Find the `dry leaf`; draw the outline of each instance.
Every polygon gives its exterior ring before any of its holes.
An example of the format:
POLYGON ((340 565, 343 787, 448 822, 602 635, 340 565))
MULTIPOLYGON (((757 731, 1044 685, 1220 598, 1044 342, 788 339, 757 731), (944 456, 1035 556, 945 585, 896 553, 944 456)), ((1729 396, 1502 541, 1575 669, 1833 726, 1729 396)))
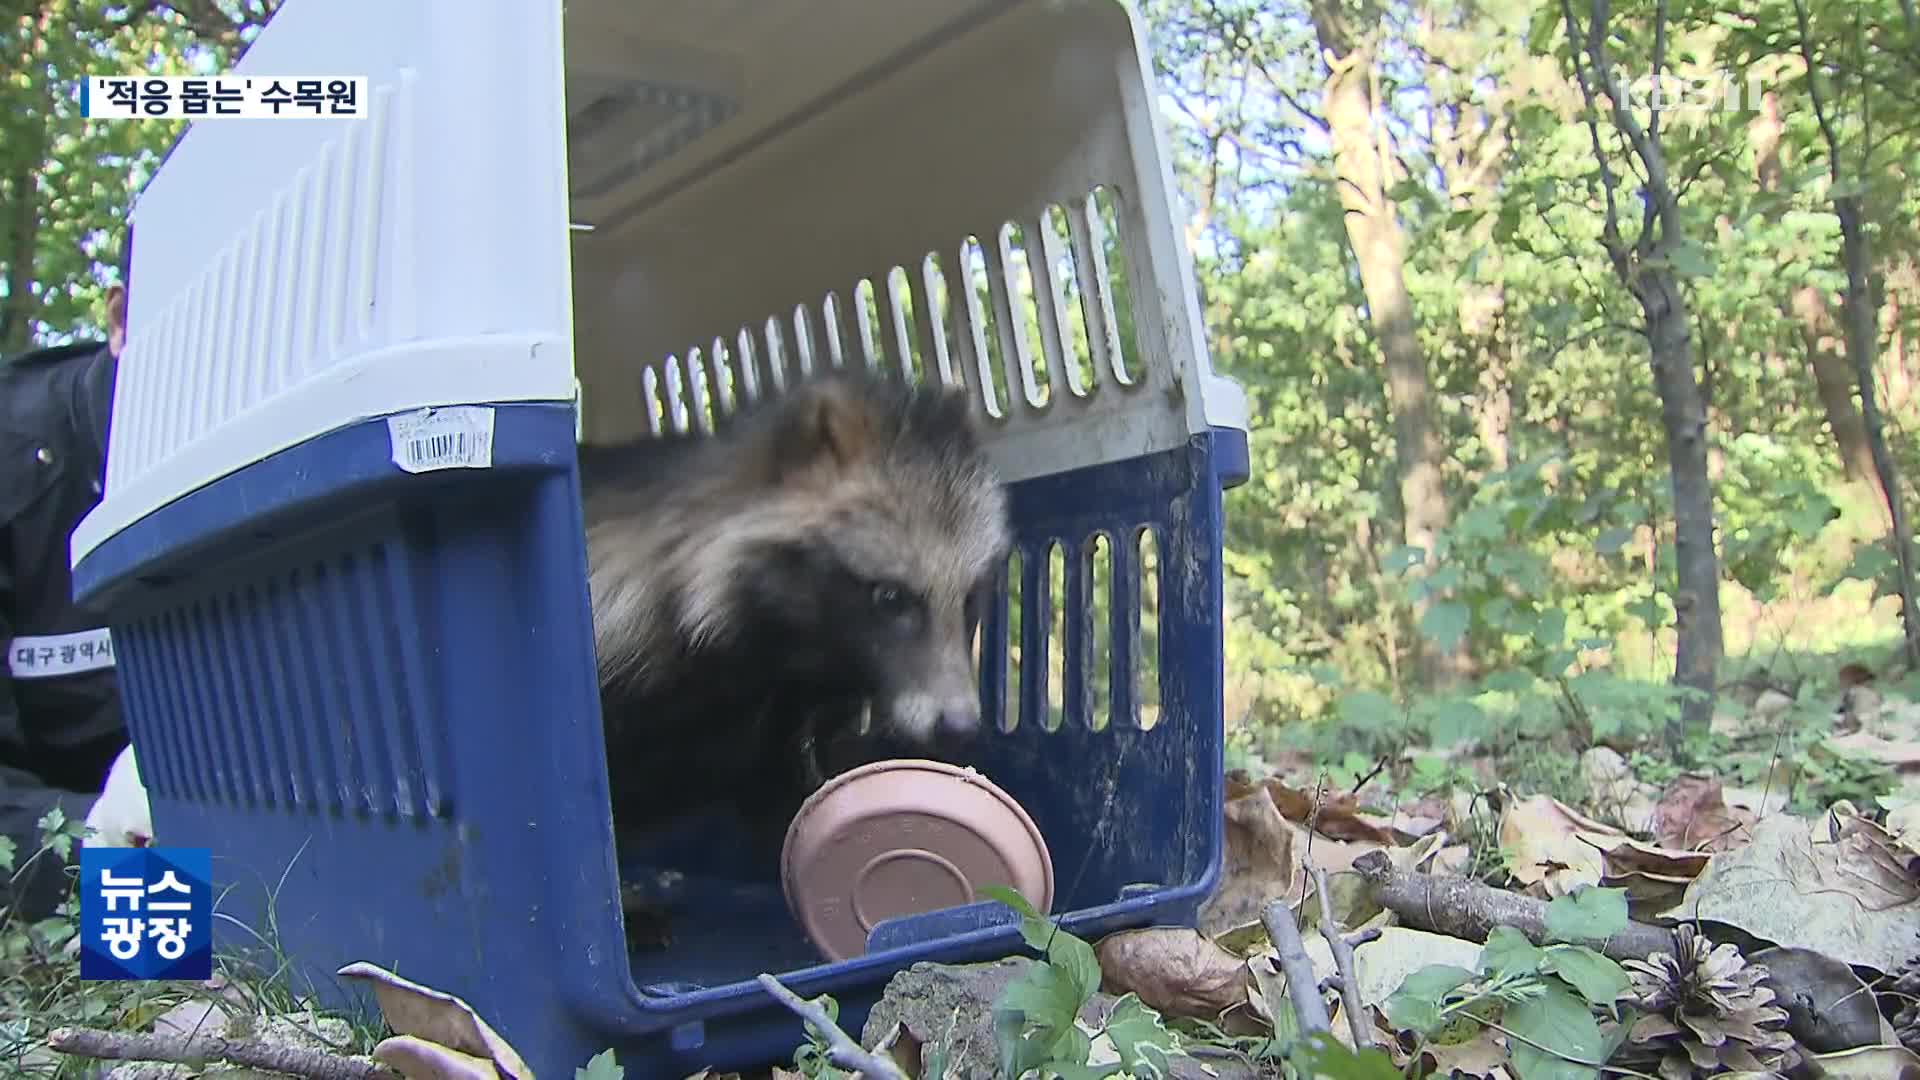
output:
POLYGON ((1757 818, 1786 812, 1790 805, 1793 786, 1792 766, 1783 758, 1775 762, 1772 782, 1763 781, 1751 786, 1722 788, 1723 799, 1730 810, 1757 818))
MULTIPOLYGON (((1284 823, 1293 835, 1292 849, 1299 866, 1317 868, 1332 874, 1351 871, 1355 860, 1371 851, 1397 849, 1365 841, 1343 841, 1309 830, 1302 825, 1289 821, 1284 823)), ((1296 879, 1302 881, 1302 892, 1308 887, 1305 873, 1296 873, 1296 879)))
POLYGON ((1233 927, 1214 936, 1213 940, 1217 945, 1243 959, 1266 952, 1270 947, 1264 925, 1256 920, 1233 927))
POLYGON ((1862 731, 1850 735, 1825 739, 1823 746, 1845 756, 1868 759, 1901 771, 1920 769, 1920 742, 1886 739, 1862 731))
POLYGON ((1465 874, 1472 861, 1472 851, 1466 844, 1457 844, 1440 848, 1435 854, 1430 865, 1425 868, 1426 872, 1438 874, 1465 874))
MULTIPOLYGON (((1391 925, 1396 918, 1374 900, 1372 888, 1365 877, 1351 868, 1331 870, 1327 873, 1329 904, 1337 924, 1346 932, 1356 932, 1375 926, 1391 925)), ((1317 934, 1322 921, 1320 904, 1316 893, 1295 902, 1296 923, 1305 937, 1317 934)), ((1385 849, 1398 868, 1408 848, 1385 849)), ((1349 850, 1342 853, 1357 858, 1359 853, 1349 850)), ((1267 947, 1262 927, 1261 948, 1267 947)))
POLYGON ((1702 774, 1688 773, 1676 778, 1663 792, 1655 811, 1653 829, 1657 841, 1665 847, 1686 850, 1729 851, 1747 842, 1755 816, 1749 812, 1731 809, 1727 806, 1718 780, 1702 774))
POLYGON ((371 963, 357 962, 337 970, 340 977, 367 980, 373 984, 375 997, 389 1028, 398 1035, 417 1037, 453 1051, 491 1060, 502 1075, 499 1080, 530 1080, 532 1072, 516 1052, 461 999, 402 978, 371 963))
POLYGON ((1683 896, 1686 887, 1706 866, 1711 857, 1706 853, 1668 849, 1626 838, 1603 852, 1605 870, 1600 882, 1604 887, 1625 889, 1631 917, 1642 918, 1648 913, 1669 908, 1683 896))
POLYGON ((1884 828, 1910 860, 1920 858, 1920 799, 1896 806, 1888 812, 1884 828))
POLYGON ((1715 856, 1676 906, 1660 914, 1661 918, 1710 920, 1729 924, 1753 936, 1783 946, 1810 949, 1842 961, 1889 973, 1910 956, 1913 929, 1920 912, 1912 881, 1887 881, 1883 865, 1861 850, 1857 835, 1835 843, 1826 824, 1781 815, 1763 819, 1753 827, 1753 841, 1745 847, 1715 856))
POLYGON ((1860 814, 1847 803, 1838 803, 1824 817, 1828 839, 1843 851, 1845 863, 1862 875, 1877 881, 1889 892, 1897 895, 1920 896, 1920 881, 1911 873, 1909 854, 1896 837, 1879 824, 1860 814))
POLYGON ((1788 1012, 1787 1030, 1808 1050, 1819 1052, 1847 1049, 1878 1042, 1881 1034, 1882 1017, 1872 991, 1847 964, 1811 950, 1775 947, 1762 949, 1747 955, 1748 962, 1765 968, 1767 976, 1763 983, 1775 993, 1775 1004, 1788 1012))
POLYGON ((1255 786, 1225 803, 1225 850, 1218 886, 1199 911, 1197 926, 1210 936, 1250 922, 1257 922, 1266 903, 1274 898, 1299 896, 1299 880, 1292 845, 1294 835, 1265 787, 1255 786))
MULTIPOLYGON (((920 1076, 924 1068, 922 1056, 923 1044, 902 1022, 896 1021, 871 1049, 875 1055, 890 1058, 910 1077, 920 1076)), ((943 1080, 937 1077, 930 1077, 926 1080, 943 1080)))
MULTIPOLYGON (((1266 788, 1280 812, 1289 821, 1308 826, 1321 835, 1341 840, 1360 841, 1383 846, 1396 843, 1391 826, 1367 820, 1360 812, 1358 799, 1353 793, 1326 791, 1315 793, 1296 789, 1277 778, 1268 778, 1258 784, 1266 788)), ((1230 777, 1228 791, 1229 799, 1253 786, 1230 777)))
POLYGON ((1501 818, 1499 831, 1500 845, 1507 856, 1511 874, 1532 892, 1550 898, 1567 893, 1580 884, 1598 884, 1604 870, 1602 851, 1624 839, 1626 834, 1580 814, 1551 796, 1540 795, 1509 801, 1501 818))
POLYGON ((1583 753, 1580 760, 1581 772, 1591 794, 1590 805, 1632 829, 1643 828, 1651 819, 1659 790, 1639 780, 1624 757, 1611 747, 1595 746, 1583 753))
POLYGON ((1449 812, 1449 803, 1445 798, 1438 796, 1429 796, 1396 807, 1388 823, 1402 843, 1409 843, 1428 835, 1446 826, 1449 812))
POLYGON ((1828 1054, 1807 1056, 1806 1061, 1810 1072, 1820 1080, 1920 1080, 1920 1057, 1899 1045, 1878 1045, 1857 1048, 1828 1054))
MULTIPOLYGON (((1287 1003, 1288 985, 1285 975, 1278 966, 1277 953, 1270 951, 1245 961, 1246 969, 1253 979, 1253 990, 1249 995, 1250 1010, 1266 1023, 1268 1029, 1272 1029, 1273 1009, 1290 1008, 1287 1003)), ((1309 992, 1320 992, 1332 1013, 1333 991, 1327 981, 1338 972, 1330 948, 1319 934, 1303 938, 1304 950, 1311 964, 1316 986, 1309 992)))
POLYGON ((1379 938, 1356 947, 1354 955, 1356 980, 1362 1003, 1371 1006, 1381 1005, 1400 987, 1408 975, 1430 964, 1445 964, 1478 971, 1483 946, 1460 938, 1397 926, 1384 929, 1379 938))
POLYGON ((1249 1008, 1271 1030, 1276 1012, 1287 1008, 1285 975, 1278 968, 1276 954, 1269 952, 1246 959, 1246 967, 1255 987, 1255 992, 1249 995, 1249 1008))
POLYGON ((229 1012, 219 1001, 203 1000, 189 1000, 174 1006, 155 1020, 153 1029, 156 1034, 172 1034, 190 1038, 201 1036, 221 1036, 229 1022, 229 1012))
POLYGON ((1153 927, 1115 933, 1101 940, 1095 949, 1102 975, 1102 988, 1117 997, 1131 991, 1145 1004, 1166 1015, 1211 1020, 1230 1007, 1247 1001, 1249 993, 1246 967, 1240 958, 1193 930, 1176 927, 1153 927))
POLYGON ((372 1055, 374 1059, 409 1080, 498 1080, 494 1062, 488 1058, 465 1053, 435 1042, 410 1035, 397 1035, 383 1040, 375 1047, 372 1055))
POLYGON ((1689 880, 1698 876, 1712 858, 1708 853, 1657 846, 1629 838, 1624 838, 1603 852, 1608 873, 1622 875, 1638 873, 1689 880))

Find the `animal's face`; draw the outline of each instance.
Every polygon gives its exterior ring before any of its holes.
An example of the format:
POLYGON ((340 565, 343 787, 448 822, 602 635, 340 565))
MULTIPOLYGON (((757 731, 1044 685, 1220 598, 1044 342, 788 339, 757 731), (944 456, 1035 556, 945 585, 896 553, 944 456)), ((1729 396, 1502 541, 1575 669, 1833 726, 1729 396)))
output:
POLYGON ((771 429, 772 489, 762 497, 770 520, 798 527, 761 529, 776 568, 753 585, 756 598, 791 634, 786 652, 804 678, 860 702, 873 735, 923 751, 977 734, 982 719, 972 646, 986 593, 1005 564, 1010 540, 1007 494, 983 456, 963 395, 932 389, 909 392, 889 384, 840 380, 805 387, 783 407, 782 423, 771 429))
POLYGON ((959 468, 941 476, 909 473, 870 477, 804 538, 778 543, 750 590, 761 613, 783 626, 784 645, 774 646, 799 679, 865 705, 870 730, 892 742, 924 750, 971 740, 982 723, 973 645, 985 604, 1005 562, 1008 543, 1003 495, 985 475, 959 468))

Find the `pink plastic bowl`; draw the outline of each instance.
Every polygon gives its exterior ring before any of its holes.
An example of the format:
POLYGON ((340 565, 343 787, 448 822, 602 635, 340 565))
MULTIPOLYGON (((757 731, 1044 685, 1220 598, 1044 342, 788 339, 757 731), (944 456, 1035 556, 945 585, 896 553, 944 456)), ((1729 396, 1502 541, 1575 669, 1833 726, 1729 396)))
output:
POLYGON ((1043 913, 1051 909, 1054 885, 1052 861, 1044 839, 1025 810, 1003 790, 975 771, 929 760, 895 759, 864 765, 831 779, 805 802, 788 830, 782 856, 783 887, 791 910, 815 946, 833 962, 863 954, 871 928, 887 919, 976 902, 981 885, 1013 887, 1043 913))

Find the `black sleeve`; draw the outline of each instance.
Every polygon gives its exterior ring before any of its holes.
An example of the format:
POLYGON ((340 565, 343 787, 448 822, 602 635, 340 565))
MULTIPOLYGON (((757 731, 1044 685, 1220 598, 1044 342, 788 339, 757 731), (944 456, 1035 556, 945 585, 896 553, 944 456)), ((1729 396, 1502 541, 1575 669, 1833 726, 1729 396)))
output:
POLYGON ((75 381, 76 402, 73 407, 73 425, 95 459, 96 472, 103 476, 118 360, 103 346, 89 361, 85 373, 75 381))
MULTIPOLYGON (((97 796, 52 788, 34 774, 0 765, 0 834, 13 842, 14 854, 12 870, 0 873, 0 905, 9 908, 15 918, 32 921, 49 916, 69 892, 71 880, 62 861, 54 851, 41 852, 42 840, 39 822, 50 809, 59 805, 70 820, 84 820, 97 796)), ((11 559, 4 533, 0 533, 0 643, 10 649, 13 632, 13 577, 11 559)), ((0 730, 20 730, 20 719, 7 657, 0 654, 0 730)))

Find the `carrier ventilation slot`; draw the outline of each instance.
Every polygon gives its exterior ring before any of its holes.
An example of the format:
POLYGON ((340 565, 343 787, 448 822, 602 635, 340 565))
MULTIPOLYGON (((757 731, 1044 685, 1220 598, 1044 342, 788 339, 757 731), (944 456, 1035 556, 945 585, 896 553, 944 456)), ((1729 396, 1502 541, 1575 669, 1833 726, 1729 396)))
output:
POLYGON ((1016 544, 979 633, 976 651, 984 715, 1004 732, 1031 725, 1052 733, 1064 727, 1100 731, 1116 723, 1148 731, 1159 722, 1161 701, 1160 660, 1161 534, 1155 525, 1134 525, 1097 529, 1068 538, 1048 537, 1016 544))
POLYGON ((993 424, 1020 414, 1042 416, 1060 410, 1066 400, 1084 406, 1111 389, 1124 392, 1141 385, 1130 328, 1120 325, 1116 295, 1128 282, 1112 191, 1101 186, 1065 205, 1050 204, 1032 220, 1003 223, 984 245, 976 235, 957 242, 951 251, 927 253, 913 271, 899 265, 855 283, 847 298, 833 290, 817 305, 804 303, 643 368, 640 389, 650 432, 708 432, 730 412, 817 370, 858 363, 899 373, 914 383, 933 378, 968 389, 993 424))
MULTIPOLYGON (((114 416, 114 451, 107 462, 106 487, 115 491, 231 418, 392 335, 394 312, 382 312, 377 302, 382 233, 393 224, 385 206, 388 176, 406 172, 413 91, 410 76, 371 89, 367 120, 346 125, 221 250, 127 344, 132 361, 122 365, 116 402, 127 402, 128 415, 114 416)), ((386 296, 404 302, 405 298, 389 287, 386 296)))
POLYGON ((413 818, 448 815, 447 740, 419 673, 428 670, 415 637, 401 628, 419 625, 401 555, 382 544, 311 563, 269 580, 249 583, 132 624, 116 643, 139 662, 122 664, 127 692, 146 721, 140 736, 143 780, 156 796, 247 810, 278 808, 300 812, 413 818))
POLYGON ((571 196, 577 202, 604 196, 663 161, 737 114, 740 102, 730 96, 689 86, 648 80, 617 82, 583 75, 569 94, 577 93, 588 103, 568 117, 568 171, 574 181, 571 196))

